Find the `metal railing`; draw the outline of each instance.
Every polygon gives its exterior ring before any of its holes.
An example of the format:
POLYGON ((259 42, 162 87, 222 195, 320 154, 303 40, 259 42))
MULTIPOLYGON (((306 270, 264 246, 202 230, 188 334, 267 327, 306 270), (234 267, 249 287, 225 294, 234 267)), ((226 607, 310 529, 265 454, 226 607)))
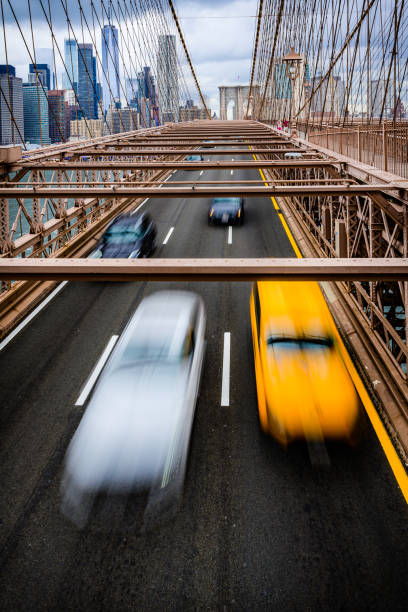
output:
MULTIPOLYGON (((315 126, 309 123, 307 127, 307 136, 309 143, 318 145, 361 162, 404 178, 408 178, 408 123, 397 124, 387 123, 377 126, 360 124, 356 126, 345 127, 339 126, 315 126)), ((300 131, 306 130, 306 126, 299 122, 300 131)))

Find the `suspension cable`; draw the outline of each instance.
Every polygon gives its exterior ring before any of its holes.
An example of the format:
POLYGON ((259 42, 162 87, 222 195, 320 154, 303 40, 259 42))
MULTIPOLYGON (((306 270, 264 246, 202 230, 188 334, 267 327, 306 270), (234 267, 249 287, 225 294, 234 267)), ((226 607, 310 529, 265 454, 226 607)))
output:
POLYGON ((171 11, 179 34, 182 45, 194 79, 197 89, 201 99, 202 104, 207 113, 208 119, 211 119, 211 116, 206 104, 199 84, 187 48, 176 13, 172 0, 168 0, 171 11))
POLYGON ((253 54, 251 74, 249 92, 248 96, 248 100, 246 112, 245 119, 248 119, 249 106, 252 93, 255 68, 257 58, 257 54, 259 35, 262 18, 263 0, 259 0, 259 4, 257 21, 255 41, 253 54))

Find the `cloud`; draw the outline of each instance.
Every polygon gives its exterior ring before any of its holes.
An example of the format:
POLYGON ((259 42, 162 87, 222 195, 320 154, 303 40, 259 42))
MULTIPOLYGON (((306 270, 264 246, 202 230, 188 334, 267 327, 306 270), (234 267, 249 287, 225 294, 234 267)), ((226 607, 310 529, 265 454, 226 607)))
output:
MULTIPOLYGON (((178 0, 175 4, 190 55, 203 93, 209 97, 212 109, 219 111, 218 86, 222 84, 248 83, 250 74, 255 18, 257 7, 257 0, 205 0, 199 2, 192 0, 178 0)), ((22 29, 28 47, 33 57, 30 27, 26 0, 3 0, 6 25, 6 35, 9 63, 15 66, 17 75, 27 80, 28 66, 31 60, 10 8, 11 4, 22 29)), ((58 46, 63 54, 63 41, 68 35, 66 15, 62 3, 68 7, 69 16, 79 41, 83 41, 78 3, 66 0, 55 0, 50 2, 53 27, 58 46)), ((36 48, 52 47, 52 38, 42 6, 48 13, 48 0, 30 0, 33 23, 35 23, 34 36, 36 48)), ((139 56, 137 61, 122 46, 127 64, 127 76, 132 76, 145 65, 151 65, 154 74, 156 70, 156 39, 144 49, 138 48, 139 56)), ((91 42, 94 35, 100 52, 100 32, 98 22, 94 18, 95 30, 93 32, 92 7, 91 1, 83 2, 84 14, 92 31, 89 33, 84 21, 85 42, 91 42)), ((178 41, 178 50, 190 92, 196 103, 199 101, 189 67, 186 63, 181 45, 178 41)), ((61 87, 62 61, 56 48, 56 57, 58 86, 61 87)), ((122 0, 111 4, 114 8, 139 5, 139 2, 129 2, 122 0)), ((99 0, 93 2, 101 23, 108 20, 101 18, 101 4, 99 0)), ((5 63, 4 48, 0 47, 0 63, 5 63)), ((161 25, 157 20, 158 29, 145 28, 146 32, 154 31, 156 37, 161 25)), ((146 15, 140 15, 139 23, 146 19, 146 15)), ((108 0, 104 0, 104 7, 108 8, 108 0)), ((132 32, 132 25, 130 20, 127 25, 132 32)), ((154 20, 154 16, 149 15, 149 21, 154 20)), ((122 24, 124 34, 127 26, 122 24)), ((124 77, 125 70, 121 67, 121 71, 124 77)))
POLYGON ((201 87, 204 93, 210 97, 212 108, 219 112, 219 106, 218 85, 229 84, 249 84, 256 19, 252 16, 256 15, 257 7, 256 0, 249 1, 235 0, 224 2, 193 2, 189 0, 178 0, 177 9, 184 37, 201 87))

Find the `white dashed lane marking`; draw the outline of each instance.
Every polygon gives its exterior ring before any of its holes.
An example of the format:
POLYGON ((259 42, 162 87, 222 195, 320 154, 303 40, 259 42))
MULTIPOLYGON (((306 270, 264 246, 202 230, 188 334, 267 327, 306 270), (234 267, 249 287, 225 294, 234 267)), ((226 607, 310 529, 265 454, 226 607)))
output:
POLYGON ((174 227, 171 227, 164 240, 162 244, 164 245, 167 244, 168 241, 170 237, 174 230, 174 227))
POLYGON ((230 352, 231 336, 230 332, 225 332, 224 335, 223 365, 222 376, 221 405, 222 406, 229 406, 230 404, 230 352))

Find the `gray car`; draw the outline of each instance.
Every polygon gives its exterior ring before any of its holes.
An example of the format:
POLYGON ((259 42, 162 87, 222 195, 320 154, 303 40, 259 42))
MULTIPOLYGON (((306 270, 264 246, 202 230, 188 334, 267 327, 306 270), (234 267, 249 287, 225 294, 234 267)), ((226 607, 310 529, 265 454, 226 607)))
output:
POLYGON ((95 387, 83 417, 67 451, 62 487, 63 497, 62 511, 81 527, 85 524, 95 495, 101 491, 121 494, 149 487, 152 496, 163 496, 170 491, 179 495, 182 491, 190 438, 205 349, 204 339, 206 320, 203 301, 198 295, 188 292, 170 291, 155 293, 145 298, 138 307, 118 341, 95 387))

